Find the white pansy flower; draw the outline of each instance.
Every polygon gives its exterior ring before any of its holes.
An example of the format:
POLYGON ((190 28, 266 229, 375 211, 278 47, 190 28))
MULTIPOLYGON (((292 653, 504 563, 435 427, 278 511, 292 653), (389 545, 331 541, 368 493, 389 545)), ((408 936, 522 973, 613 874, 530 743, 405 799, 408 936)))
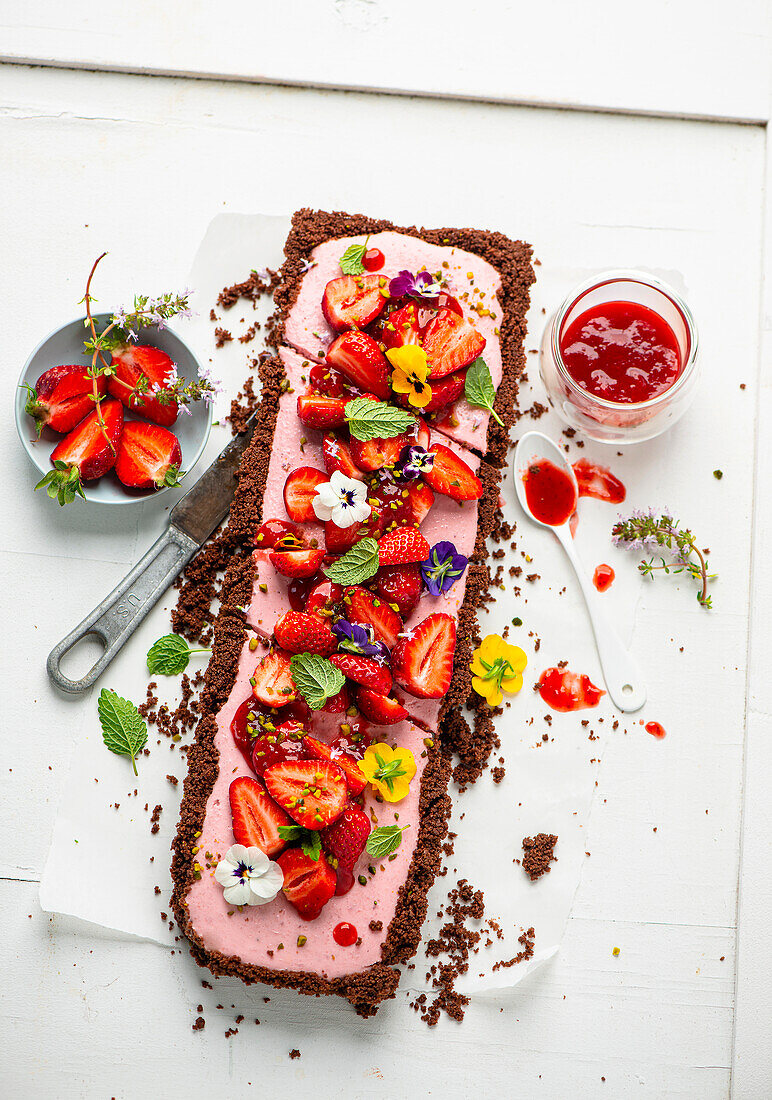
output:
POLYGON ((320 521, 331 521, 343 530, 368 518, 372 510, 367 501, 367 487, 363 482, 348 477, 336 469, 331 476, 330 481, 319 485, 312 503, 314 513, 320 521))
POLYGON ((224 896, 226 903, 234 905, 263 905, 273 900, 283 885, 283 873, 278 864, 270 860, 264 852, 256 847, 247 847, 237 844, 232 846, 217 866, 214 877, 218 883, 224 887, 224 896))

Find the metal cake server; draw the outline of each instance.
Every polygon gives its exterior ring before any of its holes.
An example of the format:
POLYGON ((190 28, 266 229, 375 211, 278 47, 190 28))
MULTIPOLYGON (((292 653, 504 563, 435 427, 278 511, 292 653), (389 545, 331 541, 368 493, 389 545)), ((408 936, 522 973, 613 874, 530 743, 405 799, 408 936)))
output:
POLYGON ((254 413, 247 423, 247 431, 230 442, 197 482, 171 511, 168 527, 123 581, 72 631, 51 650, 47 660, 47 671, 52 682, 63 691, 74 694, 85 691, 93 685, 169 586, 229 512, 236 486, 235 475, 243 453, 253 436, 256 421, 254 413), (60 661, 78 641, 89 635, 97 637, 105 647, 103 654, 80 680, 71 680, 61 672, 60 661))

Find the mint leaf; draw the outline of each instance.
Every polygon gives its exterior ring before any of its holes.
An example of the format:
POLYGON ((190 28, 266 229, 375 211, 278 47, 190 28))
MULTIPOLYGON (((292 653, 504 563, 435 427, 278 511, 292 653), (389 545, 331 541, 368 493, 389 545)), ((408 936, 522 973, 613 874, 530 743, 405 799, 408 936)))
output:
POLYGON ((392 853, 401 845, 402 833, 409 825, 402 828, 395 825, 384 827, 376 827, 370 834, 367 840, 366 847, 366 852, 375 858, 382 858, 392 853))
POLYGON ((277 831, 282 839, 297 842, 306 856, 314 861, 318 861, 321 851, 321 839, 318 831, 311 830, 298 825, 279 826, 277 831))
POLYGON ((377 438, 390 438, 402 434, 415 424, 415 417, 406 410, 401 409, 382 401, 374 401, 361 397, 347 402, 344 412, 352 436, 364 442, 377 438))
POLYGON ((118 695, 110 689, 102 689, 98 701, 98 713, 102 727, 104 743, 110 751, 117 754, 130 756, 135 776, 137 775, 136 756, 144 747, 147 741, 147 726, 134 704, 118 695))
POLYGON ((178 675, 186 670, 191 655, 195 653, 212 652, 208 649, 191 649, 183 638, 176 634, 171 633, 157 640, 149 650, 147 656, 147 666, 150 674, 178 675))
POLYGON ((341 270, 345 275, 358 275, 364 273, 363 257, 367 248, 367 241, 363 244, 353 244, 347 249, 339 261, 341 270))
POLYGON ((377 541, 372 538, 362 538, 354 546, 335 562, 325 568, 325 572, 329 579, 335 583, 342 585, 358 584, 372 577, 377 573, 379 566, 379 554, 377 541))
POLYGON ((482 357, 478 357, 468 368, 465 381, 465 396, 468 404, 485 409, 490 412, 498 423, 503 426, 503 423, 494 409, 495 390, 489 368, 482 357))
POLYGON ((311 709, 316 710, 320 709, 328 699, 339 693, 345 682, 345 677, 330 661, 318 654, 302 653, 292 657, 290 663, 292 679, 298 691, 305 699, 311 709))

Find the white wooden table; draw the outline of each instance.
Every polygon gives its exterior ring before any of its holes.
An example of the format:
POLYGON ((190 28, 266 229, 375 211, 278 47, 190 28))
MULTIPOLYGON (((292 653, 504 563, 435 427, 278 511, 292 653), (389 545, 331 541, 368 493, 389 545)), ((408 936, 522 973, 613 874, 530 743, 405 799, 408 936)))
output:
MULTIPOLYGON (((766 562, 772 531, 772 315, 770 174, 769 28, 764 0, 727 4, 653 2, 641 18, 614 5, 492 5, 472 21, 453 0, 437 9, 396 0, 336 0, 230 5, 217 26, 207 4, 135 4, 127 15, 116 4, 46 3, 0 9, 0 107, 3 346, 2 398, 8 410, 20 364, 42 333, 76 313, 83 273, 103 247, 113 255, 100 274, 100 299, 120 303, 138 288, 178 288, 211 216, 223 210, 285 212, 301 205, 366 211, 410 222, 491 226, 531 240, 545 269, 635 266, 671 270, 683 279, 700 328, 705 374, 694 409, 672 434, 626 455, 623 469, 641 504, 671 505, 711 547, 718 572, 713 613, 700 612, 686 586, 652 585, 636 612, 631 645, 649 670, 650 717, 664 719, 669 737, 659 744, 637 727, 608 743, 589 829, 587 863, 560 955, 511 994, 475 999, 461 1028, 445 1021, 431 1032, 400 1001, 363 1023, 342 1004, 322 1003, 220 983, 216 995, 229 1009, 218 1014, 192 960, 40 911, 36 890, 69 760, 83 726, 94 721, 94 698, 62 699, 50 690, 43 667, 47 649, 123 576, 165 522, 163 501, 106 515, 80 508, 62 512, 32 494, 33 475, 8 422, 0 444, 5 489, 0 601, 6 637, 1 760, 6 776, 1 810, 0 909, 4 931, 0 1016, 6 1051, 0 1070, 2 1095, 204 1097, 226 1095, 404 1096, 615 1097, 760 1098, 771 1095, 769 949, 772 717, 768 694, 772 582, 766 562), (191 1032, 196 1002, 206 1003, 207 1029, 191 1032), (238 1012, 247 1016, 237 1037, 222 1038, 238 1012)), ((529 347, 538 342, 543 305, 537 285, 529 347)))

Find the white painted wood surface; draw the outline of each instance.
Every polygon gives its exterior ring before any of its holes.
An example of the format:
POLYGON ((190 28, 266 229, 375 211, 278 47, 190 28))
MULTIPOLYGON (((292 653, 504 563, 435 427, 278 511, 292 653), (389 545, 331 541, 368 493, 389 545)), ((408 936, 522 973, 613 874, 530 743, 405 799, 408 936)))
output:
MULTIPOLYGON (((94 722, 94 699, 58 699, 46 683, 43 660, 49 646, 121 577, 164 523, 163 501, 113 513, 55 510, 31 494, 33 473, 10 431, 0 445, 7 486, 0 602, 8 645, 0 759, 9 770, 0 813, 4 842, 0 896, 6 960, 0 998, 3 1033, 10 1051, 0 1075, 9 1096, 246 1096, 260 1087, 278 1098, 313 1089, 316 1096, 486 1095, 524 1097, 725 1097, 730 1088, 750 590, 751 522, 770 492, 766 462, 754 499, 752 478, 757 401, 765 143, 761 127, 591 115, 500 106, 59 71, 0 66, 0 139, 5 150, 0 291, 5 306, 3 400, 9 403, 19 365, 40 334, 75 311, 84 272, 103 246, 112 252, 99 284, 102 302, 122 301, 136 289, 178 286, 211 215, 221 210, 282 212, 304 204, 366 210, 412 221, 495 226, 533 241, 541 262, 553 272, 626 265, 670 270, 683 281, 702 333, 704 381, 691 414, 669 436, 627 453, 617 468, 630 487, 630 505, 670 504, 711 547, 718 572, 713 614, 700 613, 688 588, 660 582, 646 589, 635 616, 632 647, 648 670, 651 702, 644 715, 664 722, 669 738, 659 744, 636 727, 609 740, 589 832, 586 866, 561 954, 511 995, 475 999, 461 1028, 444 1021, 430 1033, 399 1000, 369 1023, 355 1019, 345 1005, 256 991, 225 981, 210 994, 190 958, 40 913, 35 892, 68 760, 84 724, 94 722), (378 174, 367 158, 332 159, 337 142, 374 131, 405 168, 378 174), (199 1001, 205 1005, 206 1031, 190 1032, 199 1001), (247 1016, 236 1037, 222 1038, 238 1012, 247 1016)), ((770 1075, 762 1041, 768 987, 758 973, 768 901, 758 883, 763 861, 769 718, 765 692, 769 588, 758 560, 750 710, 743 892, 749 939, 741 933, 736 1097, 763 1098, 770 1075)), ((537 285, 529 345, 536 347, 544 306, 537 285)), ((767 373, 761 415, 770 414, 767 373)))
POLYGON ((221 14, 206 0, 187 0, 184 6, 147 0, 102 0, 97 18, 91 0, 37 0, 20 8, 13 0, 0 0, 0 60, 111 70, 463 97, 481 100, 755 121, 769 118, 770 9, 766 0, 651 0, 646 4, 596 0, 587 6, 568 0, 493 0, 471 5, 460 0, 444 0, 441 5, 401 0, 235 0, 221 14))

